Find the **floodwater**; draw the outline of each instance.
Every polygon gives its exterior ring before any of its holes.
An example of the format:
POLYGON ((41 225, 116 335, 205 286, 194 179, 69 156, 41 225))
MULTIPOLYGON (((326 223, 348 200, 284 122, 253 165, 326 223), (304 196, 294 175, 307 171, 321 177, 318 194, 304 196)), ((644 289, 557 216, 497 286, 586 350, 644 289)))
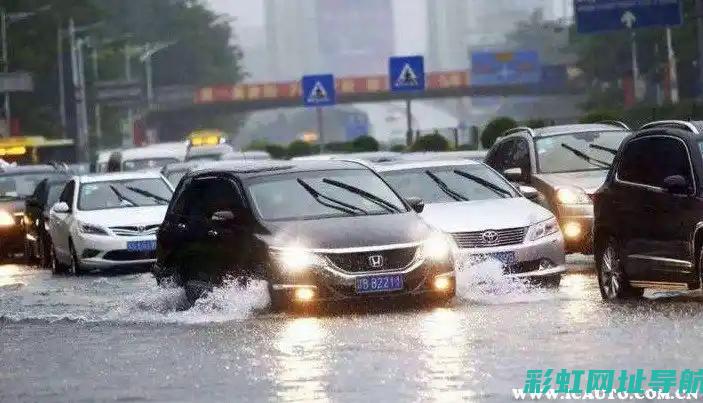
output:
POLYGON ((108 277, 88 276, 77 278, 51 275, 49 271, 18 265, 0 265, 0 401, 256 401, 266 400, 305 401, 511 401, 511 389, 523 387, 527 369, 669 369, 700 368, 700 336, 703 332, 702 296, 696 294, 648 293, 645 300, 620 304, 602 303, 593 273, 576 269, 592 267, 592 262, 573 262, 559 289, 542 289, 502 280, 497 266, 490 262, 460 271, 458 297, 447 306, 391 305, 322 309, 314 314, 269 313, 266 283, 255 283, 244 291, 234 284, 218 289, 189 309, 181 290, 159 288, 149 274, 108 277))

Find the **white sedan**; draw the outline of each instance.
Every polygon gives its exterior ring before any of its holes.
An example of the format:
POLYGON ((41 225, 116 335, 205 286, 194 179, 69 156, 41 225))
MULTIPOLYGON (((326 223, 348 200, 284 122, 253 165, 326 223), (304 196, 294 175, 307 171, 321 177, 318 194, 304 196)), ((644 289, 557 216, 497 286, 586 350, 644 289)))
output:
POLYGON ((52 245, 50 249, 52 266, 55 273, 67 272, 77 275, 88 270, 127 267, 149 269, 155 260, 156 234, 164 218, 173 190, 171 186, 159 173, 147 172, 98 174, 73 177, 67 184, 58 201, 50 210, 49 229, 52 245))

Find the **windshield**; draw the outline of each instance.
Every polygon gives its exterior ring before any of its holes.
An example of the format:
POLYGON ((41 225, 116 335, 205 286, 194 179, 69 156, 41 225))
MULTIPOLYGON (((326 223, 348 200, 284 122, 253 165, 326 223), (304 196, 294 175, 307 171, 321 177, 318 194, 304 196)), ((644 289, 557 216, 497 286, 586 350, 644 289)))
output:
POLYGON ((174 158, 152 158, 148 159, 144 159, 126 160, 123 163, 123 171, 135 171, 145 169, 150 169, 161 168, 171 163, 179 162, 174 158))
POLYGON ((259 178, 248 186, 248 192, 255 207, 262 219, 271 221, 284 220, 298 220, 360 215, 392 214, 406 211, 404 204, 388 186, 372 172, 367 170, 329 170, 280 175, 259 178))
POLYGON ((37 185, 45 179, 51 179, 65 177, 63 174, 51 173, 29 173, 25 174, 13 174, 0 176, 0 199, 22 199, 32 195, 37 185))
POLYGON ((507 181, 490 169, 482 165, 459 165, 457 166, 432 167, 408 170, 392 171, 381 173, 385 180, 404 197, 419 197, 426 203, 440 203, 461 201, 497 199, 516 196, 515 192, 507 181))
POLYGON ((539 173, 556 173, 607 169, 606 165, 597 162, 612 163, 614 156, 612 152, 592 147, 599 146, 617 151, 622 141, 631 133, 626 131, 607 131, 605 132, 589 132, 552 136, 536 139, 537 165, 539 173), (570 148, 587 155, 593 159, 590 163, 586 158, 577 156, 570 148))
POLYGON ((167 172, 165 176, 167 179, 174 187, 177 186, 181 179, 186 175, 188 171, 186 170, 180 170, 176 171, 167 172))
POLYGON ((164 180, 157 178, 150 178, 148 179, 139 179, 86 183, 81 185, 78 203, 78 210, 95 210, 163 205, 167 205, 171 198, 172 192, 164 180))

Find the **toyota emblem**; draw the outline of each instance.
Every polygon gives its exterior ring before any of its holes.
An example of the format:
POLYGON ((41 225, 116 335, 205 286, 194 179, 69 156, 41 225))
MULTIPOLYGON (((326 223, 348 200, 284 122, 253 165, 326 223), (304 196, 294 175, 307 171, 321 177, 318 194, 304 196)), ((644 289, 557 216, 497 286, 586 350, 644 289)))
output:
POLYGON ((498 240, 498 234, 496 231, 490 230, 486 231, 481 234, 481 237, 485 244, 493 244, 497 242, 498 240))
POLYGON ((368 258, 369 264, 371 268, 379 268, 383 266, 384 260, 382 255, 370 255, 368 258))

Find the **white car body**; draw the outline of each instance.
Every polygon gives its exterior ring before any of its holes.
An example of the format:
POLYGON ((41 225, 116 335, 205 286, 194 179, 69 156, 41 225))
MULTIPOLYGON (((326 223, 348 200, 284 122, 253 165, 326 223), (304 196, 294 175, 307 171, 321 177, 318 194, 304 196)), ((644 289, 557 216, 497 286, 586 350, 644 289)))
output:
POLYGON ((158 143, 151 145, 140 147, 125 149, 121 151, 117 151, 120 155, 120 169, 123 171, 131 171, 143 169, 154 169, 158 170, 168 163, 181 162, 185 160, 188 147, 188 142, 171 142, 169 143, 158 143), (153 161, 147 167, 134 169, 130 167, 130 162, 137 163, 143 161, 153 161))
MULTIPOLYGON (((510 197, 485 200, 461 201, 441 203, 426 203, 420 216, 434 227, 452 235, 458 246, 458 262, 464 262, 507 254, 515 256, 512 263, 515 267, 507 276, 521 278, 534 278, 560 275, 566 271, 565 264, 564 239, 557 225, 556 232, 530 241, 529 236, 531 227, 549 220, 555 220, 554 215, 548 210, 524 197, 510 197), (497 238, 488 241, 484 240, 484 235, 497 235, 497 238)), ((465 160, 443 161, 434 161, 408 162, 375 166, 381 175, 387 172, 430 168, 435 167, 455 167, 480 165, 498 174, 483 163, 465 160)), ((505 180, 506 185, 511 185, 505 180)))
POLYGON ((57 212, 60 202, 51 207, 48 230, 50 235, 54 254, 59 264, 71 265, 74 251, 80 267, 87 269, 100 269, 124 266, 150 266, 156 260, 152 253, 129 253, 127 242, 142 241, 156 241, 156 234, 164 218, 168 205, 124 207, 85 211, 79 209, 78 197, 81 186, 85 184, 135 179, 161 179, 172 192, 172 186, 157 172, 136 172, 134 173, 116 173, 85 175, 73 177, 74 188, 68 203, 70 212, 57 212), (87 224, 105 230, 104 234, 87 233, 81 230, 81 225, 87 224))

